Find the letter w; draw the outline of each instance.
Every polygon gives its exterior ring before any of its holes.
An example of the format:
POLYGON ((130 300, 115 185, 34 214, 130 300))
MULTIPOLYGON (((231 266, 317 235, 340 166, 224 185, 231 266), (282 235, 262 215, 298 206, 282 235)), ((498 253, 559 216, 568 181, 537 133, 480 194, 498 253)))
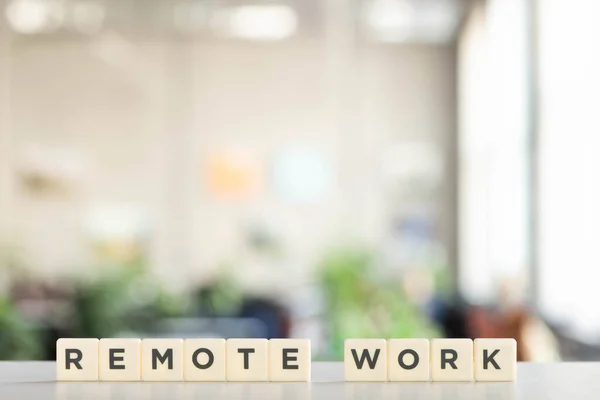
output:
POLYGON ((361 355, 360 360, 358 359, 358 355, 355 349, 352 349, 351 352, 358 369, 362 369, 365 361, 365 358, 370 369, 374 369, 377 363, 378 357, 381 349, 376 349, 374 356, 371 360, 368 350, 364 349, 361 355))

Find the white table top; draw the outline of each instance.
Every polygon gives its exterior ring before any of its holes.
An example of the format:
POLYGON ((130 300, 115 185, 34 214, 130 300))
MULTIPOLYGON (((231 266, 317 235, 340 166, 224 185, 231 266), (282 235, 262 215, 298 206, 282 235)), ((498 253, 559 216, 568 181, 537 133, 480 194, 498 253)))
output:
POLYGON ((128 383, 90 382, 80 383, 55 381, 55 366, 53 362, 0 362, 0 399, 168 399, 228 399, 266 400, 273 399, 298 400, 305 399, 315 400, 364 399, 372 400, 389 399, 466 400, 470 399, 519 400, 541 399, 548 400, 575 400, 600 399, 600 363, 564 363, 542 364, 520 363, 518 367, 518 380, 514 383, 434 383, 430 382, 416 383, 348 383, 343 380, 343 363, 328 363, 312 362, 312 383, 201 383, 187 382, 161 383, 136 382, 128 383))

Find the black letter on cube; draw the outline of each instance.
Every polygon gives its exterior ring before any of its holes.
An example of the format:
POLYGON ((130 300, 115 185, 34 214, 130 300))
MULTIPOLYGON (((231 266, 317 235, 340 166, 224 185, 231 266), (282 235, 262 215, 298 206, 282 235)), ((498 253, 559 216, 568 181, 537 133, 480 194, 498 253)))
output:
POLYGON ((488 355, 488 350, 484 348, 483 353, 483 369, 487 370, 488 368, 488 364, 491 363, 497 371, 498 370, 502 369, 500 367, 494 359, 494 357, 498 354, 500 350, 498 349, 494 350, 491 355, 488 355))
POLYGON ((455 363, 458 357, 458 353, 454 350, 450 349, 442 349, 441 352, 441 369, 446 369, 446 364, 450 364, 450 365, 454 370, 458 369, 455 363))
POLYGON ((406 349, 401 352, 400 353, 398 357, 398 362, 401 367, 406 370, 411 370, 417 367, 419 363, 419 357, 417 352, 411 349, 406 349), (409 365, 404 362, 404 355, 407 355, 405 354, 410 354, 413 356, 413 360, 412 364, 409 365))
POLYGON ((78 349, 65 349, 66 355, 65 359, 66 365, 66 369, 70 371, 71 363, 75 365, 77 369, 81 370, 83 368, 80 364, 81 361, 83 356, 82 351, 78 349), (73 359, 72 355, 76 355, 73 359))
POLYGON ((208 349, 204 348, 200 348, 195 351, 192 356, 192 361, 195 366, 199 369, 207 369, 211 367, 214 362, 214 354, 208 349), (198 357, 200 353, 206 353, 208 357, 208 359, 207 363, 203 365, 198 362, 198 357))
POLYGON ((116 365, 115 362, 118 361, 123 361, 123 357, 118 357, 114 355, 117 353, 121 353, 121 354, 125 352, 125 350, 121 348, 122 349, 109 349, 109 369, 114 370, 120 370, 125 369, 125 365, 116 365))
POLYGON ((372 371, 374 369, 377 363, 378 357, 381 349, 376 349, 372 360, 369 353, 365 348, 362 353, 359 361, 358 355, 355 349, 352 349, 351 352, 353 356, 356 365, 358 369, 362 369, 365 361, 366 360, 369 367, 372 371))
POLYGON ((244 368, 245 370, 249 369, 249 354, 255 352, 255 350, 251 348, 240 348, 239 350, 238 348, 238 353, 243 353, 244 355, 244 368))
POLYGON ((297 361, 297 357, 295 356, 289 356, 289 353, 298 353, 299 350, 295 348, 290 348, 286 349, 283 349, 283 369, 292 370, 296 370, 299 368, 298 365, 291 365, 287 362, 292 361, 297 361))
POLYGON ((168 369, 173 369, 173 350, 169 349, 165 351, 164 355, 161 355, 159 351, 156 349, 152 349, 152 369, 157 369, 157 361, 159 361, 163 365, 168 358, 168 369))

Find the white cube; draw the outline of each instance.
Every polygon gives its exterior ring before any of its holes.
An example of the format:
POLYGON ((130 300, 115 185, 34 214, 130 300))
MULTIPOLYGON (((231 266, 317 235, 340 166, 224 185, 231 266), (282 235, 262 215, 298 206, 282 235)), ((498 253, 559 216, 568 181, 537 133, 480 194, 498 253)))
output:
POLYGON ((480 381, 516 381, 517 359, 517 341, 511 338, 507 339, 475 339, 474 343, 475 363, 475 380, 480 381))
POLYGON ((271 339, 269 342, 269 381, 307 382, 310 381, 311 369, 311 351, 310 340, 306 339, 271 339))
POLYGON ((344 345, 344 359, 345 381, 387 381, 387 343, 385 339, 346 339, 344 345))
POLYGON ((137 381, 141 379, 141 339, 101 339, 99 343, 99 381, 137 381))
POLYGON ((387 366, 388 370, 388 381, 428 381, 430 378, 430 343, 428 339, 389 339, 387 348, 388 360, 387 366))
POLYGON ((58 381, 97 381, 99 376, 98 367, 99 363, 98 358, 99 344, 99 340, 94 338, 86 338, 62 339, 57 340, 56 349, 57 353, 56 372, 58 381))
POLYGON ((142 339, 142 348, 141 367, 143 381, 183 381, 183 339, 142 339))
POLYGON ((186 339, 184 342, 184 380, 189 381, 226 381, 226 340, 219 338, 204 338, 202 339, 186 339))
POLYGON ((473 370, 473 341, 470 339, 433 339, 431 342, 430 354, 431 352, 431 379, 434 381, 472 381, 474 377, 473 370))
POLYGON ((268 369, 268 341, 265 339, 229 339, 226 346, 227 358, 226 364, 228 381, 268 381, 269 370, 268 369))

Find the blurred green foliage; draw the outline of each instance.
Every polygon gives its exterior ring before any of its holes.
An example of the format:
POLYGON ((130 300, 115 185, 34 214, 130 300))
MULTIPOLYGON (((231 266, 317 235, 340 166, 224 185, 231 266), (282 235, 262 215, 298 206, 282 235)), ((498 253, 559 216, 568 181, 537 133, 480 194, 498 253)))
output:
MULTIPOLYGON (((111 337, 126 333, 143 332, 147 334, 154 332, 156 322, 164 318, 192 315, 192 311, 200 312, 204 315, 235 315, 244 299, 244 293, 236 280, 233 265, 224 264, 219 275, 212 285, 201 289, 195 298, 187 293, 168 291, 159 279, 148 274, 142 259, 126 265, 95 266, 86 277, 69 285, 74 289, 70 298, 72 307, 65 332, 74 337, 111 337), (192 310, 192 304, 199 305, 201 309, 192 310)), ((344 339, 353 337, 376 338, 401 337, 439 337, 439 332, 418 307, 408 300, 400 279, 382 275, 376 265, 375 253, 355 244, 334 249, 328 252, 317 268, 325 295, 326 309, 324 320, 328 325, 331 339, 329 358, 342 359, 344 339)), ((38 331, 24 318, 10 301, 0 298, 0 359, 37 359, 44 353, 38 331)), ((431 268, 431 273, 438 289, 443 288, 448 279, 447 273, 442 269, 431 268)), ((12 256, 11 271, 18 267, 12 256)), ((22 270, 19 276, 28 276, 22 270)))
POLYGON ((321 281, 324 290, 327 307, 325 318, 330 330, 332 356, 342 360, 344 342, 345 338, 390 338, 435 337, 439 335, 439 331, 418 308, 408 300, 399 280, 377 275, 373 253, 359 246, 353 245, 332 250, 324 258, 319 268, 321 281))
POLYGON ((199 289, 195 297, 196 305, 201 308, 201 314, 209 316, 233 316, 238 312, 243 302, 244 294, 236 277, 235 271, 232 264, 228 263, 223 263, 220 268, 215 280, 210 284, 199 289))
MULTIPOLYGON (((0 360, 23 360, 40 358, 42 351, 41 345, 36 328, 30 322, 26 320, 15 306, 13 302, 6 298, 0 296, 0 360)), ((0 246, 0 272, 3 278, 9 280, 17 273, 25 270, 23 261, 18 257, 19 252, 16 246, 9 246, 4 244, 0 246)))
POLYGON ((183 315, 187 304, 183 294, 167 292, 159 281, 150 277, 145 273, 142 265, 122 265, 106 269, 97 277, 88 281, 79 282, 76 286, 74 301, 74 331, 77 336, 86 337, 110 337, 125 332, 153 332, 154 324, 158 319, 183 315))
POLYGON ((24 360, 39 359, 43 351, 40 339, 35 328, 31 323, 24 319, 20 313, 9 300, 0 298, 0 360, 24 360))

